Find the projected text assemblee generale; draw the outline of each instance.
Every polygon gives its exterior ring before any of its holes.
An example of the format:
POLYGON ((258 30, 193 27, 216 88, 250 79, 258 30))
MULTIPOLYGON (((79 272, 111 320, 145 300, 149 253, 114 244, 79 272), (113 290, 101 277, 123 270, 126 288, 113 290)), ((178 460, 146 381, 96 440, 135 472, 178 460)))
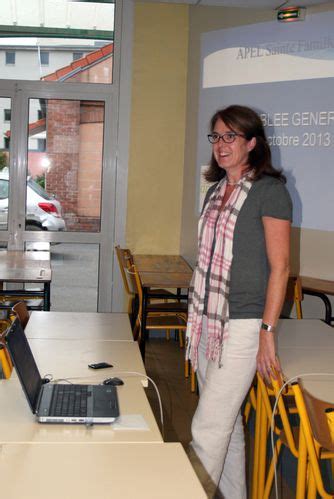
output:
POLYGON ((271 115, 268 113, 261 113, 260 115, 264 126, 269 127, 277 127, 300 126, 328 126, 334 124, 334 111, 305 111, 303 112, 278 112, 271 115))

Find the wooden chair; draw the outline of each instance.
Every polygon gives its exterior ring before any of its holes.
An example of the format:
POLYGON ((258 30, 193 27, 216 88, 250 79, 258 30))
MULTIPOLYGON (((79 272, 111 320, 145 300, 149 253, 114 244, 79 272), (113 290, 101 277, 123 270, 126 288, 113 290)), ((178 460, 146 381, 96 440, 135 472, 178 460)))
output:
MULTIPOLYGON (((9 353, 7 350, 4 340, 4 337, 7 329, 8 329, 13 321, 6 319, 0 321, 0 362, 2 366, 2 370, 5 378, 8 379, 11 375, 12 369, 13 367, 9 353)), ((29 314, 27 306, 25 301, 21 301, 14 304, 11 311, 10 318, 11 319, 18 317, 20 321, 23 328, 24 329, 29 319, 29 314)))
POLYGON ((41 299, 40 295, 36 295, 33 290, 28 291, 14 290, 0 290, 0 309, 11 309, 17 302, 21 301, 25 302, 29 310, 43 310, 43 303, 44 305, 43 299, 41 299))
MULTIPOLYGON (((157 311, 148 310, 146 320, 146 329, 151 330, 177 330, 179 334, 179 338, 180 346, 183 346, 183 340, 182 331, 185 331, 187 322, 185 313, 172 311, 167 308, 165 312, 161 310, 157 311)), ((142 287, 139 275, 135 265, 133 265, 127 270, 132 279, 134 289, 138 295, 139 307, 137 316, 133 332, 135 340, 140 340, 142 332, 141 324, 142 306, 143 296, 142 287)), ((160 305, 163 307, 164 303, 160 305)))
POLYGON ((118 244, 115 248, 120 270, 125 291, 128 297, 128 305, 127 310, 130 317, 132 316, 134 307, 135 293, 131 288, 131 284, 128 279, 128 275, 127 271, 128 267, 133 265, 133 259, 130 250, 121 248, 118 244))
POLYGON ((28 309, 26 303, 23 301, 21 301, 17 303, 12 307, 12 311, 19 319, 22 327, 24 330, 30 318, 28 309))
MULTIPOLYGON (((128 313, 131 319, 131 324, 133 327, 137 316, 138 308, 135 286, 128 271, 134 263, 133 256, 129 249, 121 248, 118 244, 115 248, 124 286, 125 291, 128 297, 128 313)), ((163 314, 169 310, 172 313, 178 311, 186 313, 187 309, 187 304, 177 301, 176 295, 168 290, 162 289, 154 289, 154 293, 163 294, 167 296, 167 298, 163 307, 164 309, 163 314), (172 302, 167 301, 172 299, 172 302)), ((148 308, 151 312, 158 311, 161 307, 161 303, 155 303, 151 299, 148 308)))
POLYGON ((332 438, 330 429, 325 410, 334 409, 334 405, 318 399, 309 393, 303 386, 302 382, 299 379, 298 383, 293 383, 292 386, 300 419, 300 425, 305 438, 309 466, 308 499, 316 498, 317 492, 322 498, 329 499, 334 499, 334 493, 326 491, 319 463, 320 459, 334 459, 334 441, 332 438))

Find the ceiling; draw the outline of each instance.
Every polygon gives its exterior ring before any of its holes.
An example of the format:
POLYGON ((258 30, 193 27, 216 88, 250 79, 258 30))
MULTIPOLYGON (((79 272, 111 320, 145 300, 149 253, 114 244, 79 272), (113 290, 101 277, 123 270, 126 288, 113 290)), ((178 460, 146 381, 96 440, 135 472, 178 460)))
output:
POLYGON ((322 4, 327 3, 332 3, 332 2, 321 0, 304 0, 298 1, 270 0, 144 0, 146 1, 160 3, 182 3, 191 5, 210 6, 242 7, 251 8, 268 8, 274 9, 284 5, 285 7, 292 6, 296 6, 296 4, 300 6, 306 6, 322 4))

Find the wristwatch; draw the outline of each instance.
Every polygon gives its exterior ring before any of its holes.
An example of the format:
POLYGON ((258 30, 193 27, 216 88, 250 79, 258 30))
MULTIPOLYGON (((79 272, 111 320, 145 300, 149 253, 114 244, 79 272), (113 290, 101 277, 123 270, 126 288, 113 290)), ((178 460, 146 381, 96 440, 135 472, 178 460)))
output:
POLYGON ((276 331, 276 327, 272 325, 267 324, 263 322, 262 321, 261 328, 262 329, 268 332, 274 332, 276 331))

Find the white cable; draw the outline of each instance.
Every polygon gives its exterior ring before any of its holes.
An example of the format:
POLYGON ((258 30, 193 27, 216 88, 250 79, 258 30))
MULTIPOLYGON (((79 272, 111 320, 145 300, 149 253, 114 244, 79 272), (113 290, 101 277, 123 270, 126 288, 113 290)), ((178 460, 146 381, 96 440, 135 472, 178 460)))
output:
MULTIPOLYGON (((161 430, 164 438, 164 428, 163 409, 162 405, 161 398, 158 388, 155 382, 152 378, 145 374, 134 371, 112 371, 112 377, 120 375, 128 375, 132 376, 143 377, 150 381, 155 389, 157 395, 159 406, 160 416, 161 430)), ((89 377, 82 377, 84 376, 76 377, 63 378, 53 379, 52 374, 47 374, 43 378, 49 377, 50 381, 57 383, 63 381, 70 383, 72 383, 71 379, 72 380, 81 380, 86 381, 90 379, 89 377)), ((91 378, 92 382, 96 382, 96 378, 91 378)))
POLYGON ((334 376, 334 373, 302 373, 290 378, 286 381, 284 383, 280 389, 276 398, 275 397, 275 401, 272 412, 271 425, 271 445, 273 457, 274 470, 275 482, 275 495, 276 499, 278 499, 278 493, 277 472, 276 466, 277 464, 274 442, 274 422, 275 414, 277 407, 278 401, 285 387, 293 382, 298 380, 300 378, 312 376, 334 376))

